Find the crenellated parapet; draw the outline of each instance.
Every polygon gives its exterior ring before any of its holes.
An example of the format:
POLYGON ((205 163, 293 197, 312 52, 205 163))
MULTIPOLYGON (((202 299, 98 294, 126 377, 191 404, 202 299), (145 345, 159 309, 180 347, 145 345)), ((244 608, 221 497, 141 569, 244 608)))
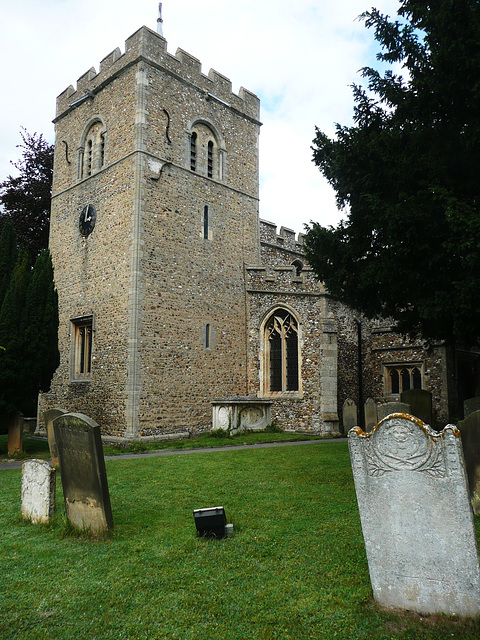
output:
POLYGON ((167 52, 167 42, 163 37, 146 27, 143 27, 126 40, 124 54, 117 48, 100 62, 99 71, 92 67, 77 80, 76 88, 70 86, 58 96, 56 116, 57 120, 83 102, 94 97, 101 89, 121 75, 124 70, 137 63, 143 61, 176 77, 183 82, 194 87, 205 95, 207 99, 218 102, 229 108, 234 110, 251 119, 258 121, 260 113, 260 103, 258 97, 242 87, 237 94, 233 93, 231 80, 214 70, 210 70, 208 75, 202 74, 201 61, 179 48, 174 56, 167 52))
POLYGON ((271 222, 264 220, 260 220, 260 241, 279 248, 301 253, 303 253, 303 248, 304 234, 299 233, 298 235, 292 230, 282 226, 277 234, 277 225, 271 222))
POLYGON ((251 292, 276 292, 300 294, 314 294, 319 295, 325 293, 324 285, 318 281, 313 271, 310 267, 303 268, 300 273, 294 265, 289 266, 277 266, 273 267, 261 266, 246 266, 247 290, 251 292))

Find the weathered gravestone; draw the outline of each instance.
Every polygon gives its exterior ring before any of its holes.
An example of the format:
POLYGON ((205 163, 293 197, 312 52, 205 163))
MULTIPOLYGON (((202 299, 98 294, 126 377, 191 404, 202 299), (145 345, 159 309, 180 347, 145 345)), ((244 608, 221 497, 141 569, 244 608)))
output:
POLYGON ((474 397, 472 398, 466 399, 464 402, 464 417, 466 418, 471 414, 476 411, 480 410, 480 397, 474 397))
POLYGON ((344 402, 342 409, 342 416, 344 433, 346 433, 352 428, 358 424, 357 415, 357 408, 355 402, 351 399, 347 398, 344 402))
POLYGON ((410 405, 405 403, 399 402, 386 402, 378 405, 377 409, 378 421, 382 420, 389 415, 396 413, 411 413, 410 405))
POLYGON ((23 414, 17 411, 11 415, 8 425, 8 434, 7 447, 8 455, 11 455, 22 452, 23 446, 23 440, 24 418, 23 414))
POLYGON ((85 415, 76 413, 68 413, 58 417, 53 421, 53 425, 58 452, 63 490, 67 517, 73 525, 81 529, 86 529, 95 534, 104 532, 108 529, 113 528, 113 521, 99 425, 94 421, 85 415))
POLYGON ((22 466, 21 504, 22 518, 31 520, 34 523, 47 523, 53 517, 55 508, 56 472, 48 462, 43 460, 26 460, 22 466))
POLYGON ((43 414, 47 436, 48 443, 52 462, 53 467, 59 467, 58 452, 55 437, 53 426, 53 421, 58 417, 69 412, 59 408, 53 408, 55 409, 46 410, 43 414))
POLYGON ((371 431, 378 421, 377 412, 377 404, 373 398, 368 398, 365 402, 364 410, 365 412, 365 431, 371 431))
POLYGON ((480 410, 472 413, 462 421, 459 422, 458 426, 461 432, 464 457, 469 485, 471 502, 473 510, 476 515, 480 515, 480 410))
POLYGON ((410 405, 410 413, 421 420, 428 425, 432 425, 432 395, 430 391, 419 389, 411 389, 401 393, 400 397, 401 401, 410 405))
POLYGON ((349 432, 349 447, 360 515, 374 597, 379 604, 391 608, 397 607, 427 614, 440 613, 472 617, 480 615, 480 571, 474 522, 470 504, 460 434, 456 427, 449 425, 439 434, 414 417, 403 414, 393 414, 380 422, 369 434, 356 427, 349 432))

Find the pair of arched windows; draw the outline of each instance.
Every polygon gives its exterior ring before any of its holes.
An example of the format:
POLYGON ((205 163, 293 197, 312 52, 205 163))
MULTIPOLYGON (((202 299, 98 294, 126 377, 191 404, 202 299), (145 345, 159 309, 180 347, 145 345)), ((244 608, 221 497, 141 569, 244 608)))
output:
POLYGON ((300 386, 299 325, 297 319, 287 309, 278 308, 271 313, 263 324, 263 381, 264 393, 299 392, 300 386))
POLYGON ((189 160, 188 165, 191 171, 212 179, 221 180, 223 176, 223 156, 222 152, 223 146, 220 142, 220 136, 209 126, 202 122, 197 122, 192 128, 189 138, 189 160))
POLYGON ((106 133, 104 125, 100 120, 96 120, 88 126, 83 136, 79 150, 79 168, 78 175, 80 179, 89 177, 103 168, 105 161, 105 139, 106 133))

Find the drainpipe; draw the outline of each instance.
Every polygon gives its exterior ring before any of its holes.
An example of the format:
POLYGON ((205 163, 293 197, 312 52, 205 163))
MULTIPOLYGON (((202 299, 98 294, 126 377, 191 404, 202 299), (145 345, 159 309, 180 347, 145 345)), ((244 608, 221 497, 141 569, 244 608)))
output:
POLYGON ((360 318, 354 318, 357 326, 357 340, 358 352, 357 363, 358 367, 357 371, 358 377, 358 426, 365 431, 364 405, 363 398, 363 374, 362 351, 362 328, 360 318))

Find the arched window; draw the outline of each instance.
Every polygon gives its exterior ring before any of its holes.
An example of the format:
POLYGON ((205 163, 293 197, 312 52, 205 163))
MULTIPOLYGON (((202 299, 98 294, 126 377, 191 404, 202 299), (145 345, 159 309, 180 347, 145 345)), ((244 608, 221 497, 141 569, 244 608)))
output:
POLYGON ((384 364, 385 382, 385 392, 388 396, 390 394, 397 395, 411 389, 423 389, 423 368, 421 364, 417 363, 405 363, 401 364, 384 364))
POLYGON ((190 168, 192 171, 196 171, 197 165, 197 134, 194 130, 190 137, 190 168))
POLYGON ((83 136, 81 145, 79 151, 79 164, 78 175, 80 179, 89 177, 103 168, 105 161, 105 141, 106 134, 103 123, 96 119, 88 128, 83 136))
POLYGON ((292 266, 295 267, 297 277, 300 276, 304 265, 303 266, 303 262, 297 259, 292 262, 292 266))
POLYGON ((188 129, 187 165, 191 171, 214 180, 223 180, 224 171, 223 164, 225 153, 225 147, 222 137, 216 127, 208 121, 204 120, 198 120, 191 123, 188 129))
POLYGON ((207 159, 207 176, 210 178, 214 177, 213 176, 213 152, 214 146, 212 141, 211 140, 208 142, 207 159))
POLYGON ((284 309, 277 309, 270 316, 264 326, 265 383, 266 392, 294 392, 299 391, 299 352, 298 323, 291 313, 284 309))

